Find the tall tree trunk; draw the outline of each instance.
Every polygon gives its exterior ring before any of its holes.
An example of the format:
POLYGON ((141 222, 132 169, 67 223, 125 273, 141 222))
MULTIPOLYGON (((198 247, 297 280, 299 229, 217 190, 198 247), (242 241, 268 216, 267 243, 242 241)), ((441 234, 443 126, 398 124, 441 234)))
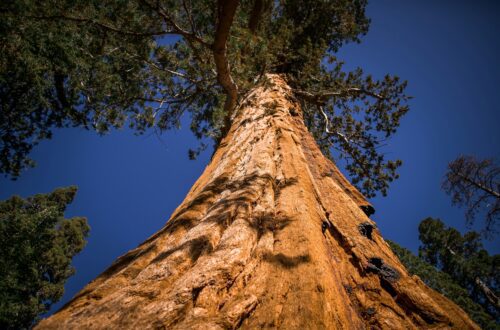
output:
POLYGON ((248 328, 317 329, 355 329, 372 328, 397 329, 420 328, 477 328, 462 310, 444 297, 428 288, 417 276, 410 276, 382 238, 374 223, 368 217, 371 206, 365 199, 321 153, 303 122, 300 105, 295 101, 287 84, 278 75, 267 75, 267 80, 248 95, 234 114, 231 129, 220 145, 212 160, 180 206, 175 211, 166 226, 138 247, 121 257, 108 269, 87 286, 57 313, 39 324, 38 328, 112 328, 221 329, 248 328))

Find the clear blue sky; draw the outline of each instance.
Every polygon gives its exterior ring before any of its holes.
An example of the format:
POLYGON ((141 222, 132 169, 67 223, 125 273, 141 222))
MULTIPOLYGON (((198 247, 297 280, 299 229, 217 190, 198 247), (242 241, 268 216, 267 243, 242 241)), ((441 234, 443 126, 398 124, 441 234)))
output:
MULTIPOLYGON (((360 67, 379 78, 389 72, 409 81, 408 93, 415 97, 411 102, 411 110, 403 120, 400 130, 391 141, 387 151, 392 157, 404 160, 400 179, 391 186, 388 197, 378 197, 372 200, 377 212, 373 217, 385 237, 415 251, 418 247, 417 224, 427 216, 438 217, 453 226, 464 230, 463 210, 451 206, 449 197, 440 190, 440 183, 447 164, 461 153, 500 157, 500 108, 498 101, 500 82, 500 19, 500 1, 376 0, 369 5, 368 14, 372 19, 370 31, 360 44, 347 45, 337 56, 346 61, 346 68, 360 67)), ((52 309, 56 309, 108 266, 120 255, 135 247, 163 225, 207 164, 211 152, 204 152, 197 161, 188 161, 187 149, 198 145, 187 128, 165 134, 160 139, 154 135, 138 137, 128 130, 115 132, 105 137, 77 129, 67 129, 56 132, 53 140, 41 144, 32 155, 39 162, 37 167, 24 173, 17 182, 0 178, 0 200, 15 194, 25 197, 36 193, 49 192, 59 186, 76 185, 80 188, 76 198, 66 216, 87 216, 92 229, 87 247, 73 260, 78 273, 68 281, 64 299, 52 309)), ((486 242, 489 249, 497 254, 500 249, 498 241, 486 242)))

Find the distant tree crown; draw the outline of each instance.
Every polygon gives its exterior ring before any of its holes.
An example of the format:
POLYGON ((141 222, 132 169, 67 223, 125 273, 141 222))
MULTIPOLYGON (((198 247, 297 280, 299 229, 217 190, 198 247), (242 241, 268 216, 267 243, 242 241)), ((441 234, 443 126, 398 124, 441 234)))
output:
POLYGON ((52 304, 56 302, 62 297, 66 280, 74 273, 74 269, 71 265, 72 258, 84 248, 89 230, 86 219, 79 217, 64 219, 63 214, 68 204, 72 202, 76 192, 76 187, 60 188, 49 194, 40 194, 24 199, 18 196, 14 196, 0 203, 0 329, 17 329, 30 328, 37 319, 40 314, 47 312, 52 304))
POLYGON ((419 249, 419 256, 425 261, 438 268, 451 276, 453 280, 468 291, 470 297, 477 303, 500 324, 500 302, 499 298, 500 272, 500 255, 490 255, 483 246, 480 233, 471 231, 462 235, 458 230, 446 226, 440 219, 427 218, 419 224, 419 237, 422 244, 419 249))
POLYGON ((484 225, 483 234, 489 238, 494 238, 498 232, 498 226, 500 218, 500 167, 494 159, 479 159, 473 156, 465 156, 463 155, 449 163, 442 186, 446 193, 452 197, 452 204, 465 207, 465 215, 468 226, 472 225, 477 216, 484 217, 484 225))
POLYGON ((412 275, 416 275, 427 285, 431 288, 439 292, 458 305, 483 329, 498 329, 498 315, 496 320, 494 315, 490 315, 485 307, 478 303, 477 296, 470 296, 468 290, 471 286, 462 286, 449 274, 443 271, 419 257, 413 254, 410 250, 406 249, 391 241, 387 241, 394 252, 412 275))

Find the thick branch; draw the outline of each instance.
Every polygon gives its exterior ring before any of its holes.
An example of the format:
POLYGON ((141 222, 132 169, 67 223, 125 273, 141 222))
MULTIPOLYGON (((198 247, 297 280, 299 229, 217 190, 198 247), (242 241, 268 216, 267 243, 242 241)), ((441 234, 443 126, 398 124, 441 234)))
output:
POLYGON ((251 12, 248 24, 248 28, 254 35, 258 27, 263 10, 264 6, 264 0, 254 0, 254 4, 251 12))
POLYGON ((330 97, 339 97, 348 96, 354 94, 364 94, 380 100, 384 100, 386 98, 381 95, 364 89, 355 87, 351 87, 340 91, 334 91, 317 93, 313 93, 301 90, 294 90, 295 94, 307 101, 313 103, 317 105, 324 105, 330 97))
POLYGON ((239 0, 218 0, 218 18, 216 31, 214 41, 212 47, 217 73, 217 80, 224 89, 226 93, 225 111, 226 115, 226 127, 237 102, 238 88, 231 75, 229 63, 227 55, 227 43, 231 26, 235 15, 236 10, 239 4, 239 0))

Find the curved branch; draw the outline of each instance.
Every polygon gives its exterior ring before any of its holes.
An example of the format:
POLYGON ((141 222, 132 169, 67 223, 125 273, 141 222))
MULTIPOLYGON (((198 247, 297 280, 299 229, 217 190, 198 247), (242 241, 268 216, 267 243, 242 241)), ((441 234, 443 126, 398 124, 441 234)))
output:
MULTIPOLYGON (((326 132, 328 136, 333 135, 337 136, 345 145, 350 146, 351 142, 351 140, 345 135, 340 132, 336 131, 330 131, 329 129, 330 123, 329 119, 327 115, 324 111, 322 107, 323 106, 318 106, 318 107, 324 118, 325 122, 325 132, 326 132)), ((368 179, 369 176, 369 170, 365 167, 363 163, 354 153, 350 151, 352 149, 348 148, 344 148, 346 149, 344 150, 359 167, 363 170, 364 174, 368 179)))
POLYGON ((217 74, 217 81, 222 86, 226 93, 226 99, 224 108, 226 115, 226 129, 228 128, 231 115, 237 103, 238 92, 238 88, 231 75, 229 62, 227 55, 227 43, 231 26, 235 15, 236 10, 239 4, 239 0, 218 0, 218 13, 217 26, 214 41, 212 47, 217 74))

